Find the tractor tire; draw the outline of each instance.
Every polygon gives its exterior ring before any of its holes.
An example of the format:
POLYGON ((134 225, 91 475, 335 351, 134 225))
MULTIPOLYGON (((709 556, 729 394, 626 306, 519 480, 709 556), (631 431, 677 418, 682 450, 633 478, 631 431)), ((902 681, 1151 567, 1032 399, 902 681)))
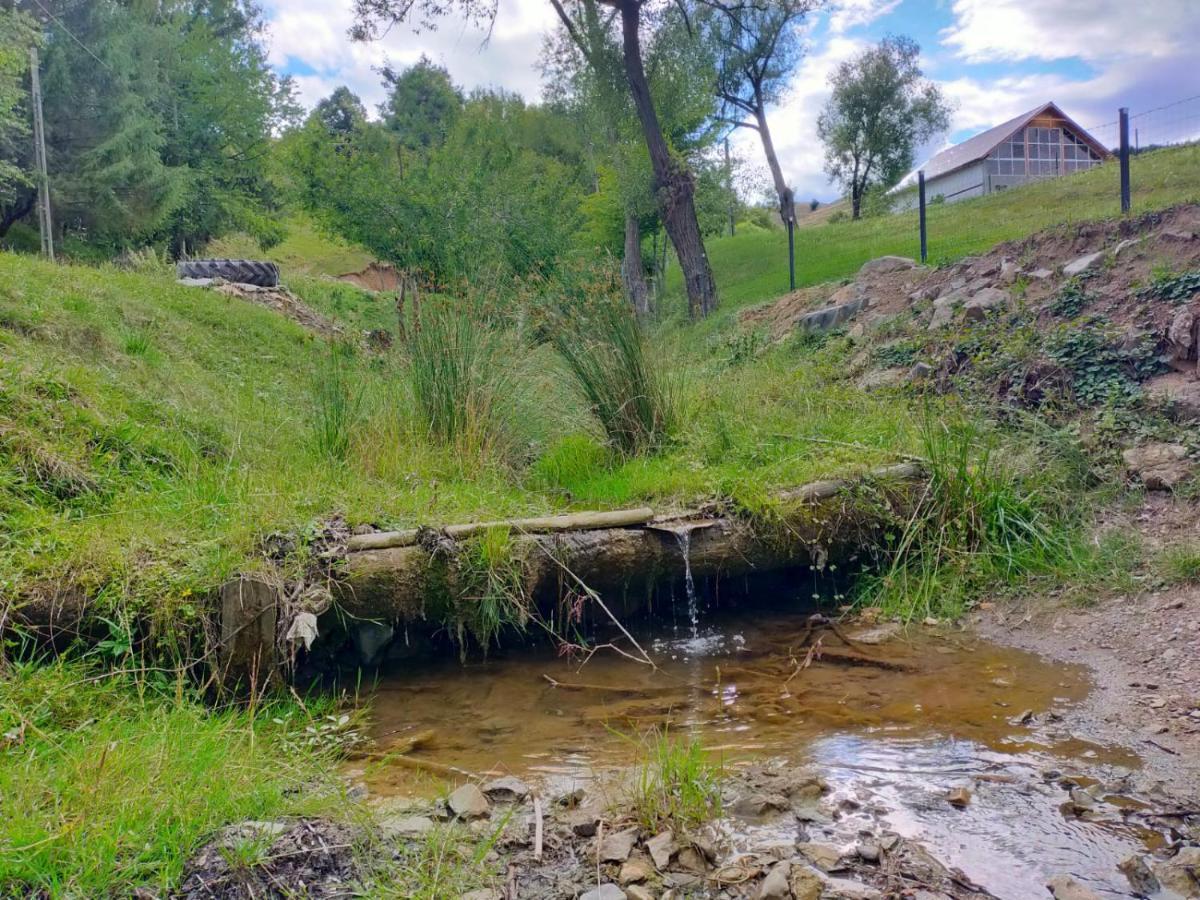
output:
POLYGON ((178 262, 176 266, 178 278, 207 279, 222 279, 229 282, 266 287, 276 287, 279 281, 279 270, 275 263, 265 261, 238 259, 198 259, 178 262))

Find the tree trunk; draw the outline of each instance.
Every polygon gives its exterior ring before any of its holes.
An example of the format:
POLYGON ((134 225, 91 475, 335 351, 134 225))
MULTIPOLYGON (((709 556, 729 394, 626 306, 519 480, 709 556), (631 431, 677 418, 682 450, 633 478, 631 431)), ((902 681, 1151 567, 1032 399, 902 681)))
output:
POLYGON ((638 317, 647 317, 650 311, 649 292, 644 278, 641 249, 641 237, 638 219, 633 211, 625 211, 625 229, 624 256, 622 266, 622 275, 627 299, 638 317))
POLYGON ((773 143, 765 113, 764 103, 760 94, 756 91, 755 102, 755 117, 765 155, 779 201, 779 208, 782 221, 786 227, 789 221, 795 222, 794 195, 791 188, 786 184, 773 143))
POLYGON ((639 31, 641 0, 618 0, 622 23, 624 67, 632 98, 635 104, 652 165, 655 190, 665 228, 675 248, 682 272, 692 319, 706 316, 717 307, 716 286, 704 247, 694 203, 694 181, 686 165, 672 156, 661 130, 642 63, 639 31))

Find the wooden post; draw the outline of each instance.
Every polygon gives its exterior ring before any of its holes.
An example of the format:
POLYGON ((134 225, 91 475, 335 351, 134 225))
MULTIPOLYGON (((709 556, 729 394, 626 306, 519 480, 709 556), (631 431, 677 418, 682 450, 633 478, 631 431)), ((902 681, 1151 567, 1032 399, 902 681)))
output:
POLYGON ((38 53, 36 47, 30 47, 31 98, 33 110, 33 121, 35 160, 37 183, 37 209, 41 242, 41 252, 53 262, 54 256, 51 210, 46 152, 38 53))
POLYGON ((220 646, 218 655, 221 681, 230 686, 240 683, 256 690, 262 688, 274 677, 277 668, 276 643, 279 591, 275 585, 266 580, 249 576, 242 576, 225 584, 220 590, 220 646))

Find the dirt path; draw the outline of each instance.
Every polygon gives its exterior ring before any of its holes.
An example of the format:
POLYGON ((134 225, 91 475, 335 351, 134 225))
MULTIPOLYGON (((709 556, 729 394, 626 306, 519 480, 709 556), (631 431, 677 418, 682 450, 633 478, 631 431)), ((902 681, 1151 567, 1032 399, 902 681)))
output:
MULTIPOLYGON (((1200 801, 1200 585, 1153 586, 1154 576, 1146 576, 1150 586, 1140 592, 1100 598, 1093 606, 1068 605, 1049 597, 1031 597, 1021 603, 1000 603, 976 616, 972 624, 984 637, 1054 659, 1086 665, 1091 671, 1096 688, 1066 715, 1066 726, 1085 738, 1130 748, 1143 760, 1144 770, 1171 798, 1200 801)), ((1104 527, 1127 529, 1140 535, 1148 558, 1170 544, 1192 543, 1200 534, 1196 506, 1151 493, 1137 509, 1111 516, 1104 527)))

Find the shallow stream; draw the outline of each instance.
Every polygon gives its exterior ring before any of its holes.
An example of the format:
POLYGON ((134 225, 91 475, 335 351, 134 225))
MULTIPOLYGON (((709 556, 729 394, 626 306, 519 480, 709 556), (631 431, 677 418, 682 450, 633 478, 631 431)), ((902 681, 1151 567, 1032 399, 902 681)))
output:
MULTIPOLYGON (((1084 671, 981 641, 966 633, 917 628, 877 644, 847 647, 830 631, 821 632, 819 651, 805 664, 812 641, 807 613, 774 612, 706 615, 693 638, 690 623, 634 634, 657 664, 658 670, 606 649, 585 660, 529 649, 467 666, 445 660, 382 676, 374 695, 371 724, 381 751, 424 729, 434 729, 434 739, 414 755, 475 773, 516 774, 553 793, 633 762, 641 735, 656 727, 695 737, 729 768, 770 757, 813 766, 831 783, 832 836, 852 843, 857 830, 870 824, 923 841, 933 854, 1002 898, 1044 897, 1047 877, 1071 873, 1107 896, 1129 896, 1116 864, 1132 852, 1153 847, 1156 837, 1122 812, 1139 805, 1120 778, 1137 768, 1137 759, 1116 748, 1090 744, 1065 730, 1058 715, 1089 691, 1084 671), (1068 802, 1068 787, 1056 772, 1108 799, 1083 817, 1068 802), (897 670, 829 662, 835 654, 867 656, 896 666, 897 670), (968 786, 972 799, 963 809, 947 803, 947 793, 968 786)), ((375 796, 418 794, 432 789, 428 776, 382 763, 368 768, 367 783, 375 796)), ((734 828, 733 841, 794 840, 795 822, 778 825, 756 823, 734 828)))

